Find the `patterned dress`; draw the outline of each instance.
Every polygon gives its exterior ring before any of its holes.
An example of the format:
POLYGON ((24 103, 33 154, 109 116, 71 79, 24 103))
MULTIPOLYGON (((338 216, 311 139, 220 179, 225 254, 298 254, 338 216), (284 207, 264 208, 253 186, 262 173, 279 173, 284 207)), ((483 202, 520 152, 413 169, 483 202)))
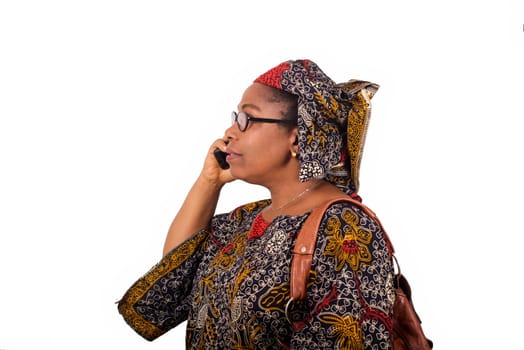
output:
POLYGON ((153 340, 187 319, 186 347, 192 349, 390 349, 392 307, 394 300, 392 250, 387 237, 378 224, 359 208, 346 202, 334 203, 325 213, 319 230, 317 245, 309 278, 307 299, 293 306, 293 323, 287 320, 284 309, 289 298, 289 279, 292 251, 296 237, 309 213, 301 216, 279 216, 269 223, 262 218, 261 212, 270 202, 266 200, 244 205, 227 214, 216 215, 211 221, 209 228, 199 232, 169 253, 145 275, 132 285, 119 303, 119 310, 128 324, 145 339, 153 340))

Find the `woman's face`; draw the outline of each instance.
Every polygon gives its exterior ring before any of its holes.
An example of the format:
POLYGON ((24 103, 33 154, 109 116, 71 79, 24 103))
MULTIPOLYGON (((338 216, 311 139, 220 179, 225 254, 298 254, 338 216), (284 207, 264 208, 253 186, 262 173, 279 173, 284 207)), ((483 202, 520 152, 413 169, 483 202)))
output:
MULTIPOLYGON (((297 136, 297 129, 283 124, 269 123, 250 121, 246 130, 242 133, 235 123, 225 131, 229 142, 227 148, 227 160, 230 165, 231 172, 234 177, 252 183, 263 185, 270 185, 273 181, 283 180, 285 175, 289 176, 290 172, 296 172, 295 176, 298 178, 298 162, 291 157, 291 150, 297 151, 293 144, 297 136)), ((283 119, 283 114, 288 108, 287 104, 282 102, 271 102, 271 88, 259 83, 255 83, 246 89, 238 106, 238 112, 244 112, 253 117, 273 119, 283 119)))

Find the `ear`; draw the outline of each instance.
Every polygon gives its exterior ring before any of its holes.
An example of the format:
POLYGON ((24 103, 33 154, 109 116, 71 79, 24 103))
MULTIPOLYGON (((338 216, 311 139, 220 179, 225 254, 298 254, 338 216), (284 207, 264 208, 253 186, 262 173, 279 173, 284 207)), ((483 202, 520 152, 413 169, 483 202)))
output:
POLYGON ((298 129, 296 128, 294 128, 291 132, 289 137, 290 147, 291 152, 298 153, 298 129))

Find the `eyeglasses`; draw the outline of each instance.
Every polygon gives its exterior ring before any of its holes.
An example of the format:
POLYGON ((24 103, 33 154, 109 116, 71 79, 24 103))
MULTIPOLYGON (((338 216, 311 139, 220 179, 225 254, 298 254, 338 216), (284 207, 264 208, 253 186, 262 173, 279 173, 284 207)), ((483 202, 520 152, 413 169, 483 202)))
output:
POLYGON ((238 112, 233 111, 231 114, 232 123, 236 123, 240 131, 243 132, 247 129, 250 121, 254 122, 275 123, 290 124, 294 125, 295 124, 292 120, 276 119, 260 118, 254 117, 244 112, 238 112))

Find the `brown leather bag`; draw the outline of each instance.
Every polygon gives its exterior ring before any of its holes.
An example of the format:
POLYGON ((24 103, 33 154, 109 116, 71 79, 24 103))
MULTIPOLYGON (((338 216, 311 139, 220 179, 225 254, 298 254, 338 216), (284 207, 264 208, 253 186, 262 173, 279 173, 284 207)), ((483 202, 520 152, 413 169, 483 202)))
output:
MULTIPOLYGON (((296 301, 305 299, 306 293, 307 280, 311 266, 317 238, 317 231, 324 213, 329 206, 336 202, 345 201, 350 202, 362 209, 373 219, 379 224, 383 232, 386 233, 380 222, 374 213, 364 205, 348 196, 342 196, 328 201, 314 210, 306 220, 297 238, 293 252, 293 257, 291 266, 290 285, 290 299, 286 306, 286 315, 291 323, 293 321, 289 314, 292 304, 296 301)), ((433 348, 433 343, 425 335, 421 326, 421 321, 414 308, 411 298, 411 289, 407 280, 401 273, 399 267, 395 277, 395 286, 396 296, 393 311, 393 337, 392 341, 394 350, 429 350, 433 348)), ((394 257, 398 267, 398 263, 394 257)))

